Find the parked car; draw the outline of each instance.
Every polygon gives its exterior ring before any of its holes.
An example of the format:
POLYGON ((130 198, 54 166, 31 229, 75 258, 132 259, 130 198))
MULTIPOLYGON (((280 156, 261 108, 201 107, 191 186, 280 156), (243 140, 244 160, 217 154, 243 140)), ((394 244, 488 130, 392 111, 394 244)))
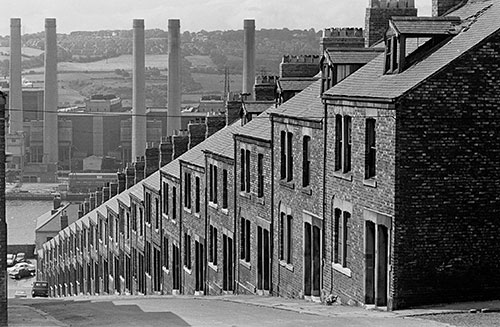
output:
POLYGON ((27 260, 26 259, 25 253, 24 253, 20 252, 22 253, 17 253, 16 257, 15 258, 15 263, 23 262, 27 260))
POLYGON ((48 282, 44 281, 37 281, 33 283, 32 292, 32 297, 40 296, 43 297, 48 297, 49 293, 49 289, 48 282))
POLYGON ((24 268, 28 269, 29 271, 34 273, 36 270, 36 268, 34 264, 33 265, 30 261, 26 261, 24 262, 20 262, 9 268, 7 268, 8 273, 14 272, 17 270, 24 268))
POLYGON ((30 277, 34 275, 34 272, 29 270, 28 268, 20 268, 16 270, 9 273, 9 276, 14 279, 20 279, 24 277, 30 277))
POLYGON ((15 260, 16 256, 13 254, 7 254, 7 267, 11 267, 15 264, 15 260))

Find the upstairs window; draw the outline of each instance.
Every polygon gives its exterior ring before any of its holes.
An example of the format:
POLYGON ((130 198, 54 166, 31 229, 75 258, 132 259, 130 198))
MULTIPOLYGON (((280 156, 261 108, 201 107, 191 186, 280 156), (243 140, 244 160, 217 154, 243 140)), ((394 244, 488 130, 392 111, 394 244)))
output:
POLYGON ((310 184, 310 136, 304 136, 303 139, 303 154, 302 175, 302 186, 307 188, 310 184))
POLYGON ((284 131, 281 131, 281 179, 289 182, 293 180, 293 133, 284 131))
POLYGON ((174 221, 177 217, 177 206, 176 187, 172 187, 172 218, 174 221))
POLYGON ((218 202, 218 187, 217 166, 210 164, 209 169, 209 177, 210 181, 209 194, 209 201, 214 203, 217 204, 218 202))
POLYGON ((223 188, 222 193, 223 191, 222 198, 222 207, 223 209, 227 209, 228 207, 228 171, 225 169, 223 169, 223 175, 222 186, 223 188))
POLYGON ((199 213, 200 211, 200 178, 197 176, 195 179, 195 213, 199 213))
POLYGON ((163 213, 168 216, 169 208, 169 197, 168 199, 169 193, 169 188, 168 183, 164 182, 163 183, 163 213))
POLYGON ((146 193, 145 202, 145 220, 147 224, 151 224, 151 195, 150 193, 146 193))
POLYGON ((191 174, 189 173, 184 173, 184 207, 188 209, 191 209, 191 174))
POLYGON ((241 163, 241 174, 240 179, 241 183, 240 186, 240 190, 245 192, 248 193, 250 192, 250 184, 251 186, 250 179, 250 159, 251 153, 250 155, 250 150, 247 150, 241 149, 241 157, 240 155, 241 163))
POLYGON ((264 164, 264 155, 260 153, 259 152, 257 159, 257 172, 258 176, 257 181, 258 185, 257 186, 257 196, 260 198, 264 196, 264 170, 263 166, 264 164))
POLYGON ((283 212, 281 212, 280 217, 280 260, 288 264, 292 264, 292 227, 293 219, 291 215, 287 215, 283 212))
POLYGON ((339 171, 343 173, 347 173, 351 171, 351 156, 352 140, 351 135, 352 125, 352 121, 351 117, 347 115, 343 116, 337 113, 335 120, 335 171, 339 171))
POLYGON ((365 142, 365 179, 369 179, 375 177, 376 173, 376 139, 375 126, 376 120, 372 118, 366 119, 365 142))

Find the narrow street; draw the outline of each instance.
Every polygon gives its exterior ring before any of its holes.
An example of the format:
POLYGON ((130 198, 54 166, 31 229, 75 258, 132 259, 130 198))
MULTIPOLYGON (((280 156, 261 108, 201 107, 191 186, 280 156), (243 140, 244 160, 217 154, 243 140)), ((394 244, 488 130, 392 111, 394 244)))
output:
MULTIPOLYGON (((225 298, 205 297, 200 298, 186 297, 117 297, 98 299, 75 298, 70 300, 52 299, 13 299, 9 301, 10 322, 9 326, 29 325, 28 320, 20 321, 23 310, 31 315, 36 315, 40 316, 35 323, 40 326, 197 326, 318 326, 396 326, 400 327, 411 326, 449 326, 442 323, 414 318, 398 317, 392 313, 371 311, 360 308, 342 307, 327 307, 331 312, 330 316, 305 313, 290 310, 286 306, 292 303, 284 304, 282 309, 242 303, 246 297, 236 296, 237 302, 225 298), (40 317, 48 319, 44 322, 40 317)), ((326 307, 317 304, 319 310, 326 307)))

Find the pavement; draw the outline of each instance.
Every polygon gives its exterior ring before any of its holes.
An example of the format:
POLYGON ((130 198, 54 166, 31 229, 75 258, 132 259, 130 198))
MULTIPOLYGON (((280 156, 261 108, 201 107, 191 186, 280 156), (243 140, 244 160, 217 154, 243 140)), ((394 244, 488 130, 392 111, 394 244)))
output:
MULTIPOLYGON (((469 302, 428 306, 391 312, 374 309, 334 304, 330 306, 298 299, 290 299, 268 296, 236 295, 210 296, 172 296, 168 295, 160 296, 127 296, 111 295, 109 296, 81 296, 56 299, 9 299, 8 311, 9 317, 9 326, 34 326, 47 327, 72 325, 60 321, 43 311, 30 305, 36 302, 41 303, 45 301, 57 301, 64 305, 64 301, 79 302, 77 301, 97 303, 104 302, 112 303, 116 305, 123 305, 130 301, 140 303, 139 307, 144 312, 155 312, 155 306, 161 305, 162 300, 171 301, 176 299, 183 300, 210 301, 201 303, 214 303, 218 301, 234 303, 260 307, 270 309, 290 311, 303 315, 309 315, 343 319, 361 319, 365 321, 372 319, 386 319, 401 318, 416 319, 420 316, 469 313, 478 311, 479 315, 491 312, 500 313, 500 301, 474 302, 469 302)), ((433 326, 451 326, 450 324, 433 322, 433 326)))

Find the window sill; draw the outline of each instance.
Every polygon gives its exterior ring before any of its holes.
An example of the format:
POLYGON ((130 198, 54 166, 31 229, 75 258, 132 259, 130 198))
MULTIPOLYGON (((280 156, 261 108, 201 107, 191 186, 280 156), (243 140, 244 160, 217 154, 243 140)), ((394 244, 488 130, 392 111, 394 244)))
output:
POLYGON ((293 265, 282 260, 279 261, 279 262, 281 266, 292 272, 294 271, 294 267, 293 265))
POLYGON ((242 197, 249 199, 251 198, 251 194, 245 191, 240 191, 239 194, 242 197))
POLYGON ((345 180, 351 182, 352 182, 353 178, 352 172, 350 172, 344 173, 340 171, 336 171, 332 174, 334 174, 334 177, 345 180))
POLYGON ((162 268, 163 272, 167 274, 168 276, 170 274, 170 270, 168 269, 164 266, 162 266, 162 268))
POLYGON ((344 267, 340 264, 336 263, 332 263, 332 267, 334 270, 339 272, 351 278, 352 276, 351 270, 349 268, 345 267, 344 267))
POLYGON ((190 214, 192 213, 192 210, 191 209, 187 207, 183 207, 184 211, 190 214))
POLYGON ((194 215, 196 218, 200 218, 200 213, 199 212, 195 212, 194 215))
POLYGON ((159 230, 160 229, 156 228, 155 229, 156 234, 159 234, 159 230))
POLYGON ((377 181, 372 177, 373 178, 363 180, 363 185, 374 188, 378 187, 377 186, 377 181))
POLYGON ((222 208, 221 211, 223 214, 228 215, 229 212, 227 208, 222 208))
POLYGON ((265 203, 264 197, 263 196, 261 197, 257 197, 256 199, 256 203, 262 205, 266 204, 265 203))
POLYGON ((177 225, 177 220, 176 219, 172 219, 170 220, 172 224, 177 225))
POLYGON ((310 186, 305 186, 307 187, 302 187, 301 192, 306 195, 310 195, 308 196, 312 195, 312 191, 310 186))
POLYGON ((293 190, 294 188, 295 190, 295 185, 293 181, 292 179, 292 181, 280 180, 279 183, 280 185, 293 190))
POLYGON ((215 271, 216 272, 218 272, 218 266, 213 264, 212 262, 208 262, 208 267, 215 271))
POLYGON ((241 260, 240 258, 240 265, 244 266, 245 267, 250 270, 251 270, 251 263, 244 260, 241 260))
POLYGON ((165 213, 162 213, 162 217, 166 219, 170 218, 169 217, 169 215, 165 213))
POLYGON ((213 209, 218 209, 218 204, 213 202, 209 202, 208 205, 210 207, 215 208, 213 209))
POLYGON ((192 269, 190 269, 185 266, 183 266, 184 271, 190 275, 192 274, 192 269))

